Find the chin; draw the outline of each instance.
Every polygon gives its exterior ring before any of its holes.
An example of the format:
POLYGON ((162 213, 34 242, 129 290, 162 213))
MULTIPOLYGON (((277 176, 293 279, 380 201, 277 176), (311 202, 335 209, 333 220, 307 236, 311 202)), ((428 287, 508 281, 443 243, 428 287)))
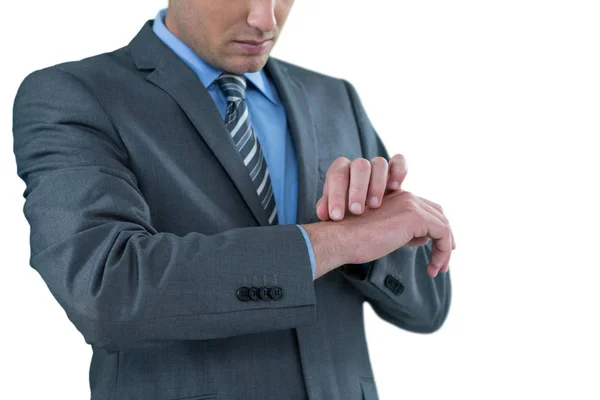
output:
POLYGON ((252 57, 240 57, 239 61, 230 63, 228 66, 228 70, 235 73, 242 74, 248 72, 256 72, 262 69, 265 65, 268 59, 269 55, 269 54, 252 57))

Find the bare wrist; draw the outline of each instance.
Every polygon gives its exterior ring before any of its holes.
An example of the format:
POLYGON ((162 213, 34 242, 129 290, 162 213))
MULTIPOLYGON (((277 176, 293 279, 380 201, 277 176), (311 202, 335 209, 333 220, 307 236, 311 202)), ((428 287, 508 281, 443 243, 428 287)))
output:
POLYGON ((305 229, 313 248, 313 252, 315 257, 316 269, 315 279, 338 267, 347 263, 352 259, 351 254, 349 254, 349 242, 345 240, 348 236, 344 233, 347 228, 342 222, 321 221, 321 222, 300 225, 305 229))

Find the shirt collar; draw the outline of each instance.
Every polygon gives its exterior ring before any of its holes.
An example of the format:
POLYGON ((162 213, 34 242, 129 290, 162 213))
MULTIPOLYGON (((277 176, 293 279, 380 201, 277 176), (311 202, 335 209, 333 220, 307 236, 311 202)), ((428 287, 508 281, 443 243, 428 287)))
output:
MULTIPOLYGON (((167 10, 166 8, 159 11, 153 23, 153 32, 179 57, 195 72, 205 87, 208 88, 223 71, 210 64, 201 58, 188 46, 167 29, 164 20, 167 10)), ((256 72, 249 72, 242 74, 270 101, 276 105, 272 88, 267 79, 266 78, 264 68, 256 72)))

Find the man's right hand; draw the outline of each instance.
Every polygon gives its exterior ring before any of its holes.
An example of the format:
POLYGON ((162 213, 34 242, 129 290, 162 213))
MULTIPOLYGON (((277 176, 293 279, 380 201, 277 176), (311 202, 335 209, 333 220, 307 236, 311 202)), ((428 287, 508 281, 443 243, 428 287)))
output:
POLYGON ((339 222, 327 221, 301 225, 306 231, 312 244, 316 262, 316 272, 315 279, 344 264, 362 264, 382 257, 403 246, 417 246, 426 244, 431 237, 433 241, 431 260, 427 267, 428 276, 435 277, 440 270, 446 272, 451 253, 454 247, 451 228, 442 212, 425 200, 407 191, 402 191, 388 194, 378 209, 365 209, 362 215, 348 215, 339 222))

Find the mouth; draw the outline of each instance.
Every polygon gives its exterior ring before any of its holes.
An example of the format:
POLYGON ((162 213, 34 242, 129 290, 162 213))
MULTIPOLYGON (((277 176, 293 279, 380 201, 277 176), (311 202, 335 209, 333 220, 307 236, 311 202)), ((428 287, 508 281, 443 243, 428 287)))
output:
POLYGON ((272 38, 261 41, 255 41, 251 40, 247 41, 237 41, 235 42, 246 44, 257 46, 259 46, 268 42, 272 40, 272 38))
POLYGON ((264 53, 269 47, 273 43, 273 39, 269 39, 262 41, 234 41, 234 42, 240 50, 247 54, 252 54, 256 55, 264 53))

